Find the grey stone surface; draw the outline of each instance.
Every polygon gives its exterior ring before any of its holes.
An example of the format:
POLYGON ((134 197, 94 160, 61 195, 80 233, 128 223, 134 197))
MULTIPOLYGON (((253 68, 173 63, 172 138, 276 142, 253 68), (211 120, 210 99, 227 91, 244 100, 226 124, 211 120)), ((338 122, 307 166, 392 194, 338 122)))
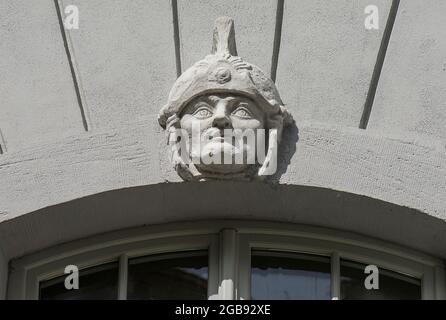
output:
POLYGON ((184 71, 197 61, 209 53, 211 49, 211 45, 209 42, 209 36, 212 32, 215 19, 221 16, 228 16, 233 18, 235 22, 235 31, 237 35, 237 47, 239 55, 269 73, 271 68, 271 62, 272 56, 277 4, 275 0, 258 0, 254 1, 234 0, 178 0, 178 7, 180 34, 181 46, 182 66, 184 71))
POLYGON ((41 0, 37 1, 19 0, 14 1, 0 0, 0 9, 0 126, 7 150, 11 151, 26 147, 32 142, 51 137, 80 133, 84 130, 80 111, 61 34, 55 5, 53 0, 41 0))
POLYGON ((157 114, 158 110, 165 102, 170 88, 176 77, 175 56, 172 17, 170 1, 160 0, 122 0, 118 1, 100 0, 63 0, 64 5, 72 4, 78 6, 80 17, 79 29, 68 31, 72 44, 72 53, 77 65, 81 88, 84 93, 86 107, 90 113, 92 127, 114 126, 119 124, 132 122, 148 114, 157 114))
POLYGON ((310 120, 330 123, 353 127, 359 127, 360 121, 382 37, 391 4, 388 0, 371 1, 365 0, 336 0, 332 1, 318 0, 304 0, 300 1, 285 1, 282 37, 277 77, 277 84, 285 104, 294 114, 296 121, 305 120, 310 120), (366 16, 363 10, 370 4, 378 5, 380 17, 380 30, 366 30, 364 23, 366 16))
POLYGON ((430 0, 428 1, 401 1, 389 45, 375 99, 368 128, 382 132, 409 132, 432 136, 434 138, 446 139, 446 23, 445 15, 446 9, 446 2, 441 0, 430 0))

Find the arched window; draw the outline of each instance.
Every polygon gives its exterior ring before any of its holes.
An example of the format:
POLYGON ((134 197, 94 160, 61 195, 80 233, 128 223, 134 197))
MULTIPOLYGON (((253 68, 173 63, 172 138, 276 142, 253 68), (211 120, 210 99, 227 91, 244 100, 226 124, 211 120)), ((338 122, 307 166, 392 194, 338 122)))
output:
POLYGON ((8 297, 18 299, 349 299, 445 299, 445 285, 442 261, 419 252, 380 241, 335 231, 303 226, 284 226, 280 224, 225 221, 219 222, 172 225, 128 230, 69 243, 12 261, 12 271, 8 288, 8 297), (65 266, 74 266, 78 268, 79 289, 68 290, 65 285, 68 274, 64 274, 65 266), (371 274, 365 272, 367 265, 378 278, 366 280, 371 274), (373 282, 374 288, 365 285, 373 282))

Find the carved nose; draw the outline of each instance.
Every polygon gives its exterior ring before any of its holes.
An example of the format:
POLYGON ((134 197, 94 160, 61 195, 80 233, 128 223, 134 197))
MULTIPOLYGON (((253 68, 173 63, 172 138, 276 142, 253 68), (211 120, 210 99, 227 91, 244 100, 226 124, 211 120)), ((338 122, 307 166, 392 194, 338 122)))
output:
POLYGON ((215 127, 221 129, 230 129, 231 127, 231 122, 229 118, 225 115, 221 115, 214 118, 213 123, 213 127, 215 127))

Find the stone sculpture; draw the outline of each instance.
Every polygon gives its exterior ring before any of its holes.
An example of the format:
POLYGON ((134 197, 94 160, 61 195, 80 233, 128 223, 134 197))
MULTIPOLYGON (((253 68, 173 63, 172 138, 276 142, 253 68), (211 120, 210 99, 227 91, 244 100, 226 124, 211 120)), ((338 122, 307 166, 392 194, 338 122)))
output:
POLYGON ((159 124, 166 129, 171 153, 171 160, 178 174, 185 180, 191 181, 220 180, 250 180, 274 174, 276 166, 278 147, 284 127, 293 122, 292 117, 284 106, 274 83, 262 70, 238 57, 237 53, 233 19, 221 17, 216 20, 213 38, 213 45, 211 54, 195 64, 179 77, 170 92, 167 104, 160 111, 159 124))

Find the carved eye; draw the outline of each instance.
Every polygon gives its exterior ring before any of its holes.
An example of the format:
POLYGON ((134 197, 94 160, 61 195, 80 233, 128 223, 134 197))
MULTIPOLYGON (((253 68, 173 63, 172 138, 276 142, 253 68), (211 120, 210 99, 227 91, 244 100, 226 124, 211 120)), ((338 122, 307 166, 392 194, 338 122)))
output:
POLYGON ((203 119, 208 118, 212 116, 212 112, 210 108, 205 104, 200 104, 193 114, 196 118, 203 119))
POLYGON ((251 119, 252 117, 252 115, 250 111, 244 106, 247 106, 247 104, 240 104, 231 114, 235 116, 244 119, 251 119))

